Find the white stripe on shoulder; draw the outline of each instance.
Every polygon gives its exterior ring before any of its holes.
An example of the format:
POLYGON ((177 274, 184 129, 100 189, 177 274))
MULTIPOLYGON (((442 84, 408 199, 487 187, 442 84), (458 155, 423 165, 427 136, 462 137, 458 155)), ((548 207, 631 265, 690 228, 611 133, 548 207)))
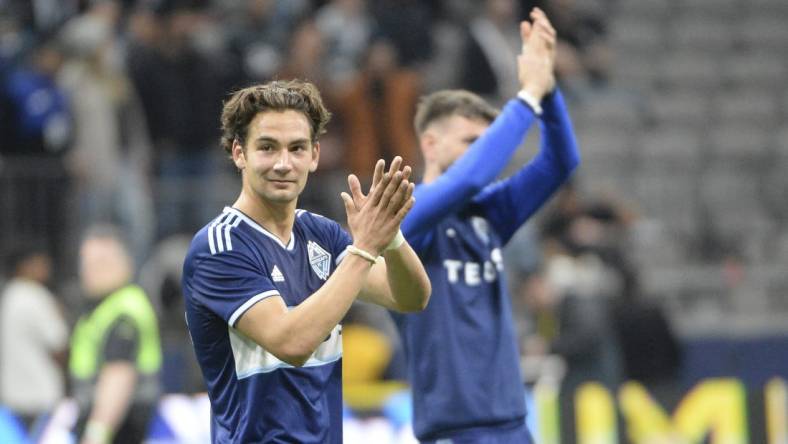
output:
POLYGON ((231 212, 226 212, 214 221, 209 227, 208 238, 209 236, 209 247, 212 255, 232 250, 231 229, 238 226, 242 220, 240 216, 231 212))
POLYGON ((296 217, 299 217, 304 214, 308 212, 307 211, 303 209, 296 209, 296 217))
POLYGON ((230 251, 234 248, 232 247, 231 232, 230 234, 231 229, 236 227, 241 223, 241 218, 234 215, 235 220, 229 220, 225 225, 224 234, 225 240, 225 244, 227 251, 230 251))
POLYGON ((222 228, 224 224, 220 223, 221 224, 217 224, 214 228, 214 234, 217 246, 218 253, 219 252, 223 252, 224 250, 224 244, 223 239, 221 235, 222 228))
POLYGON ((229 231, 234 220, 238 216, 232 215, 217 227, 217 237, 223 236, 224 251, 232 251, 232 245, 230 239, 230 235, 229 231))
MULTIPOLYGON (((209 248, 212 255, 214 255, 223 250, 220 245, 217 249, 217 241, 221 242, 221 240, 216 238, 214 231, 214 229, 224 221, 229 215, 229 214, 225 212, 214 220, 209 227, 208 232, 208 236, 209 248)), ((221 245, 221 243, 218 244, 221 245)))
POLYGON ((215 255, 216 251, 214 243, 213 232, 213 225, 212 223, 209 227, 208 232, 208 239, 209 247, 211 255, 215 255))
POLYGON ((273 296, 278 296, 279 294, 278 290, 269 290, 252 297, 239 307, 235 310, 228 321, 228 323, 231 327, 235 327, 235 324, 240 316, 244 313, 256 303, 266 298, 273 296))

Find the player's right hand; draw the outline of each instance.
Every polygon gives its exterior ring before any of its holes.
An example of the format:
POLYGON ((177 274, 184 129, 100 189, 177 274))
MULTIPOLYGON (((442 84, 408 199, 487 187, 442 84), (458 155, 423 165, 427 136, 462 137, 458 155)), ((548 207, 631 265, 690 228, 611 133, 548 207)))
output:
POLYGON ((555 66, 557 35, 545 13, 540 8, 533 8, 530 14, 532 22, 524 21, 520 23, 520 30, 522 41, 522 51, 518 58, 518 77, 521 84, 521 88, 531 94, 535 99, 540 100, 555 88, 555 83, 554 64, 555 66))
POLYGON ((348 179, 350 194, 343 192, 341 196, 345 205, 348 221, 348 225, 356 247, 369 252, 375 255, 379 255, 398 233, 401 222, 410 210, 415 201, 412 195, 415 186, 409 179, 412 171, 409 166, 404 166, 401 170, 402 158, 397 156, 392 162, 387 172, 385 172, 385 163, 382 159, 377 162, 369 192, 365 195, 362 193, 360 183, 357 177, 351 174, 348 179))

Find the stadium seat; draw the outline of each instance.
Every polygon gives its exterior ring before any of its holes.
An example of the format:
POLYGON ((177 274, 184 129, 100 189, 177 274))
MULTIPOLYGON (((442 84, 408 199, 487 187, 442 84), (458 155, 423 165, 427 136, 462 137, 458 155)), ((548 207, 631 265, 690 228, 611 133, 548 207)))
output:
POLYGON ((667 88, 675 87, 686 88, 694 88, 705 91, 713 90, 719 88, 719 74, 720 68, 719 59, 715 54, 686 50, 672 52, 664 57, 658 65, 660 74, 658 80, 667 88))
POLYGON ((783 0, 749 0, 747 3, 748 9, 764 14, 788 14, 788 4, 783 0))
POLYGON ((765 161, 771 146, 770 136, 762 127, 745 122, 731 122, 733 123, 716 125, 710 129, 708 138, 711 153, 710 160, 717 163, 727 163, 732 166, 739 165, 750 165, 759 166, 765 161))
POLYGON ((575 124, 580 127, 587 126, 594 126, 609 127, 614 126, 618 129, 634 129, 640 126, 644 120, 642 101, 637 95, 621 93, 603 93, 591 94, 583 100, 573 104, 570 113, 575 124))
POLYGON ((761 199, 761 184, 759 179, 754 173, 748 174, 743 174, 741 169, 728 166, 716 166, 703 173, 700 184, 700 199, 711 213, 712 219, 722 234, 743 239, 749 234, 769 224, 769 218, 764 210, 761 199))
POLYGON ((582 167, 578 169, 577 177, 588 189, 601 195, 612 195, 616 196, 626 194, 626 190, 631 189, 632 179, 631 173, 634 162, 632 147, 633 139, 630 132, 625 129, 619 128, 612 124, 578 129, 577 135, 583 158, 582 167))
POLYGON ((610 40, 611 45, 615 48, 629 48, 642 51, 653 52, 653 50, 664 47, 665 41, 665 35, 660 23, 654 20, 648 15, 638 15, 631 18, 621 18, 612 24, 612 29, 610 40))
POLYGON ((781 56, 768 52, 761 52, 757 53, 731 53, 723 60, 721 74, 728 87, 746 87, 754 85, 772 88, 780 88, 784 85, 786 77, 786 68, 781 56))
POLYGON ((672 47, 686 50, 721 53, 732 48, 734 41, 733 34, 730 29, 732 20, 707 15, 704 11, 680 16, 677 20, 671 22, 669 35, 672 47))
POLYGON ((784 50, 786 44, 788 44, 788 28, 785 21, 788 15, 782 14, 759 14, 760 15, 752 16, 738 23, 736 30, 740 42, 748 48, 755 48, 759 49, 768 48, 772 48, 779 51, 784 50))
POLYGON ((733 19, 741 10, 741 5, 739 0, 677 0, 677 9, 681 15, 701 15, 707 17, 711 17, 723 19, 733 19))
POLYGON ((606 126, 591 126, 577 132, 578 143, 583 147, 583 152, 584 158, 587 154, 590 158, 610 159, 612 161, 618 160, 620 162, 627 160, 631 155, 631 136, 626 132, 614 127, 606 126))
POLYGON ((635 180, 635 191, 638 203, 646 217, 660 219, 663 227, 669 234, 683 238, 691 235, 695 232, 697 220, 696 214, 697 202, 697 196, 695 192, 694 177, 686 173, 669 175, 663 170, 640 170, 635 180))
POLYGON ((771 89, 760 87, 752 87, 739 89, 727 89, 716 95, 712 102, 716 120, 727 125, 732 123, 741 122, 749 123, 760 126, 762 133, 764 127, 768 128, 778 122, 781 118, 778 100, 771 89))
POLYGON ((655 85, 658 78, 659 72, 655 67, 654 59, 658 57, 651 57, 645 56, 641 50, 634 50, 630 56, 619 50, 619 55, 612 69, 611 78, 612 82, 622 88, 628 88, 637 91, 649 91, 655 85))
POLYGON ((636 0, 624 0, 617 3, 617 14, 621 17, 648 17, 654 19, 660 19, 668 17, 674 9, 674 3, 670 0, 652 0, 648 1, 636 0))
POLYGON ((689 171, 696 170, 702 155, 701 135, 699 131, 691 128, 662 127, 643 133, 635 148, 639 162, 645 168, 679 168, 689 171))
POLYGON ((665 92, 656 91, 651 93, 649 97, 649 115, 656 124, 669 126, 673 125, 680 126, 688 126, 697 127, 706 125, 710 116, 710 112, 709 102, 705 94, 692 89, 686 90, 673 90, 665 92))

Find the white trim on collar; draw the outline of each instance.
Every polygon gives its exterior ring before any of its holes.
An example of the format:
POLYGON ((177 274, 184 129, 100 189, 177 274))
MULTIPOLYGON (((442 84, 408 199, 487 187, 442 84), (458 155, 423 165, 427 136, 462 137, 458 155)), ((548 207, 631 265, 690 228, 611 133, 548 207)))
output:
POLYGON ((275 241, 280 247, 289 251, 293 250, 295 246, 295 234, 291 231, 290 242, 286 245, 275 235, 260 225, 255 221, 236 208, 230 207, 225 207, 223 212, 229 212, 237 215, 238 216, 253 228, 275 241))

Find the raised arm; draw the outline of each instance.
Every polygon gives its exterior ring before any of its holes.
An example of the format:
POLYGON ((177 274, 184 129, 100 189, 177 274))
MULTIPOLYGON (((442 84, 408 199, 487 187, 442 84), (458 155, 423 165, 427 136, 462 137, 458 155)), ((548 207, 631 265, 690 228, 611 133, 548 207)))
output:
POLYGON ((555 33, 543 13, 536 8, 532 13, 533 25, 527 21, 521 22, 522 52, 518 57, 519 80, 522 88, 517 98, 508 102, 503 111, 461 157, 433 182, 419 186, 415 193, 417 203, 403 223, 403 232, 417 250, 427 247, 431 230, 441 219, 465 205, 488 185, 500 174, 522 142, 536 115, 541 112, 539 103, 546 93, 554 88, 555 80, 553 72, 555 33))
POLYGON ((379 254, 393 240, 399 229, 400 222, 412 205, 411 195, 405 196, 412 187, 396 168, 392 168, 380 181, 360 207, 354 206, 352 198, 343 192, 343 196, 348 214, 348 222, 354 237, 353 245, 349 246, 346 255, 332 275, 321 288, 296 307, 288 309, 281 297, 269 297, 256 303, 240 317, 236 325, 239 330, 282 361, 295 366, 302 366, 338 324, 360 292, 379 254))
POLYGON ((469 202, 472 197, 478 193, 501 173, 521 143, 533 121, 535 116, 530 108, 518 100, 511 100, 502 112, 480 138, 476 140, 462 156, 448 168, 446 172, 429 184, 423 184, 416 188, 414 195, 416 202, 413 209, 403 222, 402 230, 408 240, 417 248, 423 248, 428 241, 424 237, 441 219, 469 202))
POLYGON ((501 237, 503 243, 507 242, 518 228, 546 202, 549 198, 566 180, 580 163, 580 156, 569 116, 560 91, 557 89, 543 100, 542 105, 544 111, 539 121, 542 135, 539 152, 532 160, 512 176, 507 179, 488 186, 485 190, 474 198, 474 202, 478 203, 483 207, 489 221, 501 237))

